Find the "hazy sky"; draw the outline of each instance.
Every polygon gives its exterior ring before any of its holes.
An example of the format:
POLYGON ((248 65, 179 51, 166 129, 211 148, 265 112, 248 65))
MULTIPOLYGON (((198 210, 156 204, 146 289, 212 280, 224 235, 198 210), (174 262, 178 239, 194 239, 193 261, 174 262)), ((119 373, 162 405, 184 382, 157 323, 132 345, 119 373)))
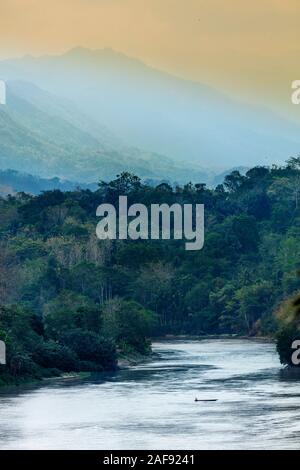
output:
POLYGON ((0 0, 0 57, 28 54, 61 53, 76 46, 95 48, 109 47, 141 59, 151 65, 187 78, 207 82, 236 94, 251 97, 257 97, 259 101, 300 117, 300 107, 290 105, 290 88, 292 80, 300 79, 300 0, 69 0, 0 0))

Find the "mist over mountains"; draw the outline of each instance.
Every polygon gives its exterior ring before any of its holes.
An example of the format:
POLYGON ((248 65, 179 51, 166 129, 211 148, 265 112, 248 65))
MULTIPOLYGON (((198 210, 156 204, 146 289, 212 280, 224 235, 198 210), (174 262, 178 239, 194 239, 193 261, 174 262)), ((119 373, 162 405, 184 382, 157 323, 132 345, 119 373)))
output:
POLYGON ((99 178, 108 179, 125 170, 132 171, 144 178, 162 179, 167 178, 181 182, 191 181, 212 181, 213 174, 237 166, 249 167, 259 164, 282 163, 287 157, 300 153, 300 126, 275 115, 271 111, 234 100, 207 86, 178 78, 152 68, 139 61, 108 49, 92 51, 78 47, 61 56, 26 57, 0 62, 0 77, 8 82, 7 106, 0 107, 0 169, 10 168, 47 177, 55 176, 82 181, 93 182, 99 178))
POLYGON ((205 180, 210 176, 199 168, 177 163, 167 157, 127 146, 117 137, 106 128, 81 113, 78 108, 71 103, 39 88, 31 83, 20 81, 7 81, 7 106, 0 106, 0 170, 11 169, 34 174, 45 178, 60 177, 82 182, 93 183, 101 179, 108 180, 124 170, 135 172, 142 178, 152 178, 157 181, 163 178, 168 178, 174 181, 185 181, 193 178, 205 180))

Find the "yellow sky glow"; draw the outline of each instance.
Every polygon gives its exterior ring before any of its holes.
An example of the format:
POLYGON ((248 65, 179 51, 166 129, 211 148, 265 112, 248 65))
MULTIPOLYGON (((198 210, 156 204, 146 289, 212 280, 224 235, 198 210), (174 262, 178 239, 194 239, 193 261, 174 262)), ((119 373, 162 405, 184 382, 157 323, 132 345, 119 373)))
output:
MULTIPOLYGON (((76 46, 95 48, 109 47, 140 59, 153 66, 187 78, 206 82, 235 94, 251 98, 257 97, 259 101, 277 108, 292 115, 296 112, 290 103, 290 85, 293 80, 300 79, 300 0, 186 0, 0 0, 0 58, 26 54, 40 55, 45 53, 58 54, 76 46)), ((296 109, 300 119, 300 110, 296 109)))

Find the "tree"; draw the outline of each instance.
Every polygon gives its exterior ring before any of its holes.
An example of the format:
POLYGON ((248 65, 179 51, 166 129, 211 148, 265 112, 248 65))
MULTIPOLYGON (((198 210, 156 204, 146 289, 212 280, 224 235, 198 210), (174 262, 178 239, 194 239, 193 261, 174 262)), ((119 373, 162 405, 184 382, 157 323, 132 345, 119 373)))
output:
POLYGON ((150 348, 150 344, 147 339, 149 336, 154 325, 155 319, 153 312, 144 308, 136 302, 132 301, 126 301, 120 300, 118 304, 115 304, 117 307, 112 314, 104 316, 104 331, 110 332, 123 352, 130 351, 137 351, 143 354, 149 352, 150 348))
POLYGON ((230 192, 234 193, 238 191, 243 185, 246 179, 245 177, 241 175, 239 171, 235 170, 230 173, 230 174, 225 176, 224 183, 225 188, 230 192))

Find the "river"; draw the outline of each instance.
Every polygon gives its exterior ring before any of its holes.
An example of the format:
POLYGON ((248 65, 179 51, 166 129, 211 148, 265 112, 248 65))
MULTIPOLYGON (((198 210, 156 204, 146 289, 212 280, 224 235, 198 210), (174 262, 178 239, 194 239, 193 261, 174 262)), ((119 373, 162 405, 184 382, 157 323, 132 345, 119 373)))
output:
POLYGON ((153 343, 153 349, 156 354, 152 361, 129 369, 87 380, 59 380, 46 383, 42 386, 26 389, 18 392, 0 394, 0 449, 7 449, 295 449, 300 448, 300 382, 283 378, 274 344, 247 340, 210 339, 198 341, 166 341, 153 343), (194 402, 195 397, 202 399, 218 399, 213 402, 194 402))

